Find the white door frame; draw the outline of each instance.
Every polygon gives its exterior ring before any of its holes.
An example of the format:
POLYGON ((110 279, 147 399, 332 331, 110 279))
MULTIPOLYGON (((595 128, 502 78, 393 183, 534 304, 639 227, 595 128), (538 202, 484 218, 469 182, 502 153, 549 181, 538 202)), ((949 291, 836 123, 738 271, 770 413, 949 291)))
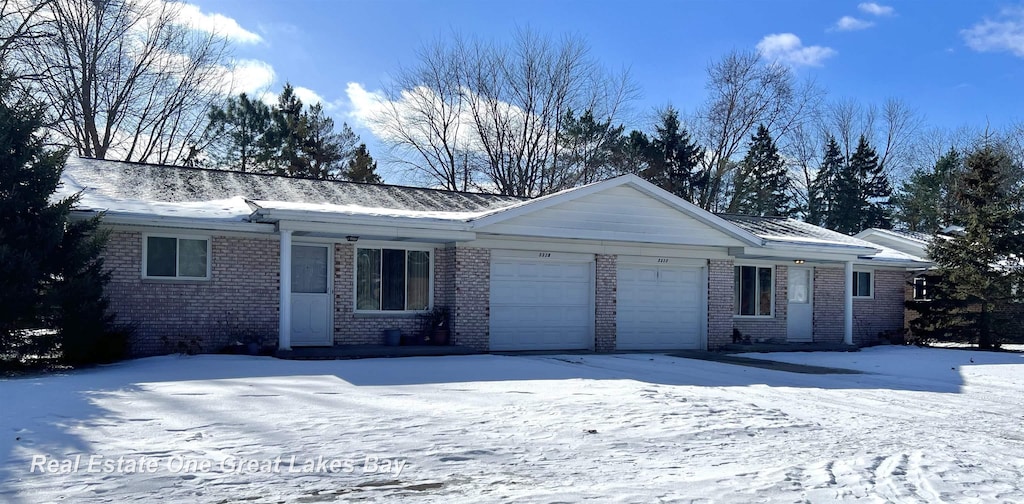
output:
MULTIPOLYGON (((327 319, 326 322, 327 333, 324 340, 321 345, 309 344, 297 345, 300 346, 333 346, 334 342, 334 295, 334 243, 328 243, 318 242, 292 241, 292 247, 298 246, 311 247, 321 247, 327 250, 326 260, 327 264, 326 272, 327 276, 327 292, 322 294, 289 292, 290 300, 295 294, 308 295, 321 295, 327 297, 328 307, 326 315, 327 319)), ((295 346, 294 341, 291 345, 295 346)))

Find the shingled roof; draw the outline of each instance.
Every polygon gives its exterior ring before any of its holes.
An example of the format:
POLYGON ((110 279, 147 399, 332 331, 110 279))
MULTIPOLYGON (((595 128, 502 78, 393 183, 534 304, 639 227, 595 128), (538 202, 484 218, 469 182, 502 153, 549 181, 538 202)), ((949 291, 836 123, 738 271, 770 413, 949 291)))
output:
POLYGON ((521 203, 525 199, 507 196, 388 185, 316 180, 231 171, 133 163, 83 158, 70 158, 65 168, 63 194, 83 191, 82 207, 117 211, 118 202, 177 203, 223 202, 233 199, 239 201, 285 201, 300 204, 322 204, 379 208, 419 212, 486 212, 521 203))

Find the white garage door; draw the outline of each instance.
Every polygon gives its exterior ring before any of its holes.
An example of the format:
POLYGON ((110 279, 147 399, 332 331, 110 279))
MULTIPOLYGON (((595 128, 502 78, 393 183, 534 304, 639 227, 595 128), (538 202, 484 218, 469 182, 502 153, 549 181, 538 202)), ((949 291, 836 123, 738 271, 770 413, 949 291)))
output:
POLYGON ((700 349, 705 321, 703 316, 707 290, 702 281, 702 267, 669 267, 620 264, 617 270, 617 348, 627 350, 700 349))
POLYGON ((592 262, 564 262, 510 258, 494 258, 491 263, 490 322, 490 350, 563 350, 588 349, 592 347, 594 311, 592 304, 592 262))

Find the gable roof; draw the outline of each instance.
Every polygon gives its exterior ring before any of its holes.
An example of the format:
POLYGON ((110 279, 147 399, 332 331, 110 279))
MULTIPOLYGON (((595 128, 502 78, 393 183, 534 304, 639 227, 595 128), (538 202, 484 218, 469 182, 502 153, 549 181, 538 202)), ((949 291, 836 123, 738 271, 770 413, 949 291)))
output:
POLYGON ((782 242, 823 245, 860 247, 870 249, 878 249, 877 245, 854 237, 791 218, 777 217, 768 217, 721 213, 719 216, 752 233, 766 240, 782 242))
POLYGON ((420 212, 434 218, 445 218, 448 214, 462 221, 467 215, 499 209, 525 201, 516 197, 377 184, 316 180, 252 173, 78 158, 69 158, 62 178, 63 186, 58 194, 62 196, 82 191, 81 209, 105 210, 111 213, 168 215, 243 220, 256 208, 271 206, 275 203, 314 212, 321 205, 320 211, 335 212, 344 210, 376 215, 389 213, 415 215, 420 212))
POLYGON ((551 194, 485 213, 473 219, 475 229, 497 224, 538 212, 620 187, 631 187, 674 210, 726 235, 751 245, 761 245, 761 239, 748 231, 669 192, 633 174, 628 174, 551 194))

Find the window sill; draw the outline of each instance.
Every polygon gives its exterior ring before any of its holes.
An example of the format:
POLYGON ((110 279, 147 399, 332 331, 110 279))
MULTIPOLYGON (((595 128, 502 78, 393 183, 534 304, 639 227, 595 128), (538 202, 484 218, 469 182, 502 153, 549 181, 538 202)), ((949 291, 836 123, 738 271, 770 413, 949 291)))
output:
POLYGON ((353 312, 354 318, 380 318, 384 317, 391 318, 413 318, 423 316, 431 312, 429 310, 419 311, 409 311, 387 310, 373 311, 357 310, 353 312))
POLYGON ((853 299, 856 300, 872 300, 875 298, 872 296, 853 296, 853 299))
POLYGON ((142 283, 163 284, 173 283, 190 284, 209 283, 212 278, 192 278, 170 277, 142 277, 141 279, 142 283))
POLYGON ((776 318, 774 314, 770 315, 735 315, 734 313, 733 318, 736 319, 772 319, 776 318))

